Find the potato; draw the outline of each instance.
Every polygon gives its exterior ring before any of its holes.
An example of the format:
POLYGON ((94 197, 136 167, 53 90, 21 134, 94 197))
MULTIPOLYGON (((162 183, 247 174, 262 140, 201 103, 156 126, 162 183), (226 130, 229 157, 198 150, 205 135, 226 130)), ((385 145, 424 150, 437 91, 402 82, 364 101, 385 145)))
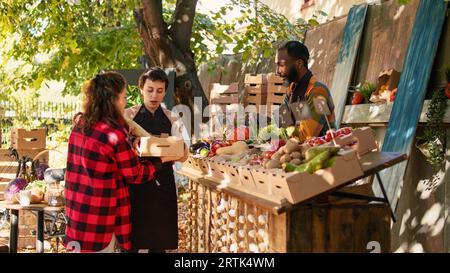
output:
POLYGON ((286 154, 290 154, 291 153, 299 150, 300 148, 298 144, 294 142, 290 141, 288 141, 286 145, 283 147, 286 154))
POLYGON ((301 152, 303 157, 305 157, 306 152, 309 148, 313 147, 305 143, 304 142, 301 146, 300 144, 300 152, 301 152))
POLYGON ((266 168, 267 164, 270 160, 266 159, 264 159, 262 163, 262 165, 265 169, 266 168))
POLYGON ((282 163, 280 164, 290 162, 292 159, 290 155, 288 154, 283 155, 280 159, 280 163, 282 163))
POLYGON ((302 162, 301 159, 297 158, 293 158, 295 159, 292 159, 289 163, 296 165, 301 165, 302 162))
POLYGON ((280 152, 276 152, 272 155, 271 159, 274 160, 278 160, 279 161, 282 155, 280 152))
POLYGON ((302 157, 302 156, 301 152, 297 151, 293 152, 290 154, 291 158, 297 159, 301 159, 302 157))
POLYGON ((266 165, 266 169, 270 169, 279 168, 281 167, 280 162, 276 160, 271 160, 269 161, 268 161, 266 165))

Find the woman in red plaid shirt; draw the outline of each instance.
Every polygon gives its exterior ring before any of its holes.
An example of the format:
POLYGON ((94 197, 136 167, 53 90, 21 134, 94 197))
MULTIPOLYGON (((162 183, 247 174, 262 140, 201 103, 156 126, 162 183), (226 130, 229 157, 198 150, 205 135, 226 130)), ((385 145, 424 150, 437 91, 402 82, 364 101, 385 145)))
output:
POLYGON ((66 176, 65 180, 66 212, 68 222, 64 244, 69 248, 83 252, 112 252, 116 241, 123 250, 131 250, 130 235, 131 231, 130 214, 130 198, 127 184, 134 184, 152 180, 156 169, 160 169, 160 162, 152 163, 140 160, 128 140, 127 126, 123 118, 123 113, 127 102, 126 97, 126 82, 123 76, 114 72, 105 72, 98 75, 87 83, 83 108, 85 112, 75 115, 74 124, 69 141, 66 176))

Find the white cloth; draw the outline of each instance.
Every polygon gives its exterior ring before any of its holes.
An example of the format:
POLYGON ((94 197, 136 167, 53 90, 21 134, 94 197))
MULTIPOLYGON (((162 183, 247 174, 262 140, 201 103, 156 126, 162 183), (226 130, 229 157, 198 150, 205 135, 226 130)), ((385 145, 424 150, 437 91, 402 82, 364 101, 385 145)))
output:
POLYGON ((111 240, 108 246, 107 247, 100 251, 94 253, 114 253, 116 242, 116 237, 114 233, 113 234, 111 240))

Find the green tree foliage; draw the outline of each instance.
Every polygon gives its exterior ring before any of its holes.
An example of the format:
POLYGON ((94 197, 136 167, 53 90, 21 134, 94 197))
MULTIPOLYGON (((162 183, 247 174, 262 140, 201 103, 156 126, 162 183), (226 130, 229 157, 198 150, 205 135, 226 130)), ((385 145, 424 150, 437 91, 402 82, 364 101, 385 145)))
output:
MULTIPOLYGON (((33 88, 38 89, 47 80, 57 80, 66 82, 64 93, 76 94, 80 92, 83 81, 92 77, 101 70, 141 68, 139 59, 144 53, 143 47, 133 14, 140 6, 140 1, 129 0, 5 0, 0 2, 0 83, 2 87, 2 93, 33 88), (19 60, 20 64, 11 72, 6 72, 7 65, 10 60, 19 60)), ((275 12, 265 5, 256 0, 232 0, 229 4, 222 7, 218 12, 209 14, 196 13, 191 40, 191 49, 194 53, 196 64, 208 62, 213 66, 217 57, 230 47, 234 53, 242 53, 243 61, 256 63, 263 58, 274 56, 275 50, 273 42, 292 39, 302 40, 305 29, 318 23, 314 18, 308 22, 299 21, 292 25, 285 16, 275 12), (226 18, 230 12, 237 9, 240 15, 231 21, 226 18)), ((163 17, 170 30, 176 5, 176 0, 165 0, 163 4, 163 17)))

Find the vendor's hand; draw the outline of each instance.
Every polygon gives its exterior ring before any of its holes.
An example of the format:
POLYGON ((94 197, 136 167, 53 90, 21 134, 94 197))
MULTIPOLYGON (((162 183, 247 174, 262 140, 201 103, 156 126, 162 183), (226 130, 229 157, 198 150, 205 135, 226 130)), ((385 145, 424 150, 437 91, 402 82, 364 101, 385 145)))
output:
POLYGON ((187 145, 185 143, 184 146, 184 156, 178 160, 176 160, 180 162, 184 162, 188 159, 189 155, 189 150, 187 145))
POLYGON ((171 156, 162 156, 164 157, 160 157, 162 163, 169 162, 178 161, 179 159, 179 157, 171 156))

